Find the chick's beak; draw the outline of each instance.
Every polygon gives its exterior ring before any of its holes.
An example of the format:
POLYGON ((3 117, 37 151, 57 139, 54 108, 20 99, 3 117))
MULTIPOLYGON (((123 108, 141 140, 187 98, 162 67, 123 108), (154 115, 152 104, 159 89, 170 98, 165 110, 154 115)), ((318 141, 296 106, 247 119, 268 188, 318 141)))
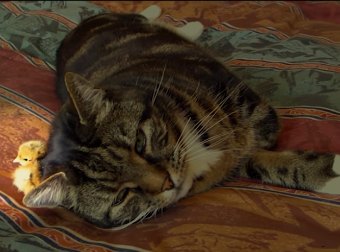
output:
POLYGON ((13 163, 20 163, 19 157, 16 157, 13 161, 13 163))

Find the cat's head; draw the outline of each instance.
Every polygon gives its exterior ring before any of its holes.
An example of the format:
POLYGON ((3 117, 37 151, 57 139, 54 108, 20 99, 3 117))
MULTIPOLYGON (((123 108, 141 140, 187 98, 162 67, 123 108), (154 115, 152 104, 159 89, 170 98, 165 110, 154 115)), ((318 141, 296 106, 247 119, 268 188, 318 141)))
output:
MULTIPOLYGON (((47 155, 41 162, 44 182, 24 198, 24 203, 31 207, 53 207, 62 206, 71 210, 91 222, 103 227, 118 226, 135 222, 169 205, 187 195, 195 178, 199 176, 189 166, 197 165, 201 160, 189 161, 195 153, 202 154, 201 146, 196 144, 198 137, 190 132, 191 122, 184 120, 184 112, 176 114, 173 110, 177 105, 164 97, 160 95, 156 98, 157 87, 151 91, 137 91, 132 88, 116 90, 104 88, 94 88, 85 78, 73 73, 66 73, 65 81, 70 98, 62 108, 54 122, 47 155)), ((213 159, 218 157, 211 155, 213 159)))

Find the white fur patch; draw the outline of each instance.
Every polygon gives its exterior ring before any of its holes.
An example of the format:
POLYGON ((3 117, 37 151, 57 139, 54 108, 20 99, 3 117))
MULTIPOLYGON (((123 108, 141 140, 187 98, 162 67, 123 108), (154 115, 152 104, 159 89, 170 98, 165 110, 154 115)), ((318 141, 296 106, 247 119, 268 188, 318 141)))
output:
POLYGON ((183 141, 184 139, 184 145, 187 150, 186 153, 186 159, 188 163, 188 169, 187 167, 185 178, 181 185, 181 189, 178 194, 176 200, 177 200, 187 195, 188 192, 192 186, 194 179, 200 176, 209 171, 211 166, 215 164, 223 155, 223 151, 211 149, 209 149, 201 143, 199 138, 193 129, 190 127, 184 134, 183 141))
POLYGON ((150 6, 141 12, 139 14, 143 16, 149 20, 150 21, 152 21, 158 18, 161 14, 161 10, 159 6, 155 5, 152 5, 150 6))
POLYGON ((174 28, 174 29, 176 32, 176 33, 185 38, 191 41, 194 41, 203 33, 204 27, 202 23, 198 21, 193 21, 195 22, 190 22, 183 26, 174 28))
POLYGON ((340 155, 335 155, 333 166, 332 168, 335 173, 339 176, 329 180, 323 187, 315 191, 317 191, 317 192, 333 194, 340 194, 340 159, 340 155))
POLYGON ((315 190, 318 192, 332 194, 340 194, 340 176, 335 178, 334 178, 327 182, 326 183, 321 189, 315 190))
POLYGON ((337 172, 337 175, 340 175, 340 155, 335 155, 333 166, 333 170, 336 174, 337 172))

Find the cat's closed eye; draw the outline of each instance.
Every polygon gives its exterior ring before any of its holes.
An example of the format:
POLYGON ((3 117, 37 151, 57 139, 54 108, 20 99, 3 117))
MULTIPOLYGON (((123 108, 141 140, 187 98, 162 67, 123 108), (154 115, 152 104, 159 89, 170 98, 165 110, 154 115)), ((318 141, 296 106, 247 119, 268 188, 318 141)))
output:
POLYGON ((123 189, 119 192, 117 198, 116 196, 114 203, 113 201, 112 206, 120 205, 124 200, 127 196, 129 192, 129 188, 125 188, 123 189))
POLYGON ((146 144, 146 137, 144 132, 141 129, 137 130, 137 131, 135 147, 135 150, 137 154, 141 155, 145 152, 146 144))

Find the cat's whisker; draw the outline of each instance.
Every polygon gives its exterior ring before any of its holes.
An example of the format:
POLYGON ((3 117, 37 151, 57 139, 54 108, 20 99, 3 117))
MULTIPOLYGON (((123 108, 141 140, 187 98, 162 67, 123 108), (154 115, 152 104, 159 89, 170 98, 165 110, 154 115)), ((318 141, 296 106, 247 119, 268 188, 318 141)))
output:
POLYGON ((185 133, 184 133, 191 119, 192 118, 189 118, 186 123, 182 130, 182 131, 175 145, 174 150, 175 151, 177 151, 178 146, 180 145, 182 140, 183 136, 185 133))
MULTIPOLYGON (((189 136, 190 140, 188 138, 188 142, 186 143, 187 147, 191 145, 200 138, 203 134, 204 133, 199 134, 198 132, 193 135, 189 136)), ((205 130, 208 131, 214 127, 222 121, 229 117, 231 115, 237 112, 237 110, 234 111, 226 115, 219 120, 217 121, 212 125, 205 130)))
MULTIPOLYGON (((204 126, 210 122, 214 117, 219 109, 223 108, 224 104, 236 93, 241 85, 242 84, 238 84, 227 96, 217 103, 217 104, 214 109, 200 120, 200 122, 196 123, 202 126, 204 126), (210 119, 206 122, 205 121, 206 119, 210 119), (204 121, 204 125, 203 124, 204 121)), ((223 91, 219 93, 218 93, 215 98, 217 100, 219 100, 218 96, 223 96, 223 91)), ((195 126, 194 127, 195 129, 195 126)))
POLYGON ((150 219, 155 217, 156 216, 159 209, 160 208, 156 208, 155 210, 149 212, 147 217, 146 215, 144 219, 150 219), (150 214, 151 212, 151 216, 150 214))
POLYGON ((135 86, 138 86, 139 81, 140 77, 138 76, 135 83, 135 86))
MULTIPOLYGON (((191 151, 191 156, 193 156, 202 151, 203 153, 206 150, 216 150, 214 149, 217 145, 218 146, 225 141, 227 141, 227 138, 225 138, 227 136, 229 136, 229 134, 222 137, 217 141, 206 147, 204 151, 204 149, 197 150, 192 152, 192 150, 188 150, 184 153, 186 154, 191 151)), ((225 151, 230 149, 229 146, 227 147, 220 147, 219 146, 218 151, 225 151)), ((236 150, 237 149, 241 150, 243 148, 237 148, 233 147, 232 149, 236 150)))
POLYGON ((196 155, 185 160, 185 163, 187 163, 199 158, 202 158, 202 156, 208 155, 208 156, 212 154, 213 153, 218 153, 221 151, 219 150, 212 150, 214 151, 210 151, 209 154, 205 151, 203 151, 198 155, 196 155), (202 154, 204 155, 201 155, 202 154))
POLYGON ((197 84, 196 88, 192 96, 193 97, 197 97, 199 88, 201 83, 200 84, 200 80, 197 84))
MULTIPOLYGON (((206 115, 198 122, 193 126, 193 130, 196 131, 199 126, 203 126, 202 127, 202 129, 197 131, 197 135, 201 134, 204 129, 203 128, 204 127, 213 119, 219 109, 221 109, 224 105, 234 94, 235 93, 242 88, 242 82, 241 82, 229 93, 230 94, 223 99, 223 100, 218 102, 218 103, 212 111, 206 115), (208 119, 208 121, 206 122, 204 121, 208 119)), ((216 99, 220 94, 221 96, 223 92, 220 92, 220 93, 216 95, 216 99)), ((192 141, 196 141, 198 139, 196 138, 192 141)), ((207 131, 211 128, 207 129, 205 130, 207 131)), ((230 115, 229 113, 228 117, 230 115)), ((216 125, 215 123, 214 127, 216 125)))
MULTIPOLYGON (((204 144, 208 142, 212 141, 216 139, 219 139, 220 142, 221 139, 226 140, 225 136, 226 137, 229 136, 234 133, 232 132, 234 131, 229 131, 229 132, 217 135, 210 137, 207 139, 199 143, 204 144)), ((183 152, 183 155, 185 155, 193 150, 190 149, 192 148, 189 148, 183 152)), ((208 149, 211 145, 207 147, 208 149)))
MULTIPOLYGON (((213 110, 206 115, 193 126, 193 130, 196 130, 199 126, 203 126, 203 127, 211 121, 212 119, 216 114, 218 110, 219 109, 221 108, 220 104, 217 104, 213 110), (206 123, 205 120, 206 120, 208 119, 208 120, 206 123), (204 122, 204 126, 203 124, 204 122)), ((226 97, 222 103, 226 102, 228 99, 228 97, 226 97)))
MULTIPOLYGON (((231 130, 224 134, 220 134, 215 136, 213 136, 201 142, 203 144, 207 142, 211 141, 217 138, 219 140, 206 147, 205 149, 202 149, 194 151, 192 149, 193 147, 191 146, 188 148, 183 152, 183 156, 187 155, 189 153, 192 155, 190 156, 194 156, 198 154, 207 150, 210 150, 217 146, 224 141, 228 140, 227 139, 226 137, 234 134, 235 130, 231 130)), ((219 151, 224 151, 227 149, 223 148, 219 148, 219 151)))
POLYGON ((216 135, 209 138, 201 142, 203 144, 210 142, 216 139, 220 139, 219 140, 231 135, 233 132, 234 131, 229 131, 229 132, 216 135))
POLYGON ((213 148, 219 145, 225 141, 226 141, 226 138, 222 138, 220 139, 209 146, 208 145, 205 149, 201 149, 192 151, 191 149, 186 151, 185 154, 185 155, 189 153, 190 153, 190 155, 189 159, 193 157, 201 154, 202 153, 206 152, 207 150, 212 151, 222 151, 222 148, 220 148, 217 150, 213 148))
MULTIPOLYGON (((186 163, 190 162, 199 158, 202 158, 202 154, 201 156, 202 152, 203 154, 207 152, 205 151, 201 150, 203 151, 197 153, 192 157, 189 158, 185 160, 185 164, 186 163)), ((212 150, 212 152, 219 153, 220 151, 227 152, 231 152, 243 150, 242 148, 237 148, 225 149, 221 148, 223 149, 216 150, 212 150)), ((210 153, 211 155, 211 152, 210 153)))
POLYGON ((125 228, 135 223, 140 221, 145 218, 146 215, 150 212, 151 208, 152 207, 147 208, 146 210, 142 212, 136 217, 132 220, 125 224, 122 224, 126 221, 124 220, 122 220, 121 225, 117 227, 112 228, 112 230, 120 230, 125 228))
POLYGON ((157 97, 161 86, 163 81, 166 68, 166 66, 165 64, 162 74, 161 79, 159 83, 155 88, 153 95, 152 102, 152 104, 153 106, 157 97))

